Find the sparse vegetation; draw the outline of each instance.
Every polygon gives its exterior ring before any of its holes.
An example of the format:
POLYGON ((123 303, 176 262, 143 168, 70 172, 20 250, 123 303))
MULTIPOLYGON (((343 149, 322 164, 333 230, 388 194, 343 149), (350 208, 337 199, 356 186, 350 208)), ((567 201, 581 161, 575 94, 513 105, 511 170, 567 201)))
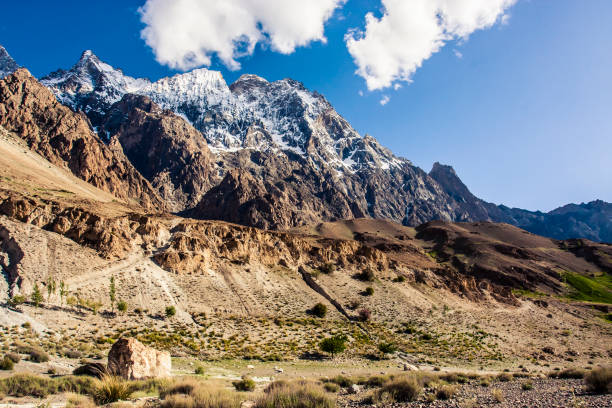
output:
POLYGON ((176 315, 176 308, 173 306, 167 306, 165 309, 165 313, 166 317, 170 318, 176 315))
POLYGON ((14 295, 8 302, 9 306, 14 307, 24 304, 26 302, 26 298, 24 296, 20 295, 14 295))
POLYGON ((4 356, 0 361, 0 370, 4 370, 6 371, 13 370, 15 362, 7 356, 4 356))
POLYGON ((325 263, 319 268, 322 273, 327 274, 333 274, 333 273, 335 270, 335 265, 332 263, 325 263))
POLYGON ((612 289, 610 285, 606 285, 607 281, 600 279, 599 281, 594 278, 590 278, 576 273, 567 272, 562 275, 564 280, 572 289, 569 295, 571 299, 583 301, 605 303, 612 304, 612 289))
POLYGON ((50 357, 49 356, 46 352, 40 349, 32 348, 29 352, 29 360, 33 362, 38 363, 48 362, 50 357))
POLYGON ((116 289, 115 280, 114 276, 111 276, 110 279, 109 293, 109 297, 111 304, 111 310, 114 314, 114 310, 116 299, 116 289))
POLYGON ((501 389, 494 389, 492 390, 491 391, 491 395, 495 402, 499 403, 504 402, 505 399, 503 393, 501 389))
POLYGON ((244 377, 239 381, 235 381, 232 383, 236 390, 239 391, 243 391, 247 392, 254 391, 256 386, 255 381, 248 377, 244 377))
POLYGON ((521 386, 522 390, 526 391, 534 389, 533 388, 533 383, 530 381, 526 381, 521 384, 521 386))
POLYGON ((374 288, 372 287, 367 287, 364 292, 365 295, 368 296, 372 296, 374 293, 374 288))
POLYGON ((396 352, 397 351, 397 347, 395 344, 391 343, 383 343, 385 342, 378 344, 378 349, 383 355, 392 354, 396 352))
POLYGON ((332 337, 327 338, 321 341, 320 346, 321 350, 332 355, 332 358, 334 358, 336 354, 343 352, 346 348, 346 343, 347 339, 346 336, 341 335, 337 335, 332 337))
POLYGON ((437 399, 442 400, 448 400, 453 398, 457 392, 457 390, 456 386, 448 385, 443 385, 437 389, 436 394, 435 394, 437 399))
POLYGON ((365 309, 360 309, 358 313, 359 320, 364 322, 369 320, 371 317, 371 313, 369 309, 363 308, 365 309))
POLYGON ((122 400, 128 399, 132 391, 131 390, 128 382, 119 377, 108 375, 106 375, 96 382, 93 394, 94 401, 98 404, 101 405, 107 404, 122 400))
POLYGON ((31 294, 30 299, 37 309, 43 301, 44 300, 37 283, 35 283, 31 294))
POLYGON ((325 382, 323 386, 325 390, 329 392, 334 393, 338 392, 340 390, 340 386, 339 385, 332 382, 325 382))
POLYGON ((387 383, 379 390, 374 393, 372 398, 374 403, 383 402, 389 400, 396 402, 409 402, 414 401, 418 398, 422 391, 422 387, 414 377, 405 376, 405 377, 396 378, 387 383))
POLYGON ((599 367, 592 370, 586 374, 584 379, 588 390, 595 393, 605 394, 606 393, 612 393, 612 366, 605 366, 603 367, 599 367))
POLYGON ((203 375, 205 372, 204 368, 201 366, 197 366, 194 371, 195 374, 198 375, 203 375))
POLYGON ((304 381, 299 381, 295 382, 276 382, 271 384, 265 391, 264 395, 256 401, 255 408, 335 408, 336 405, 333 399, 328 396, 323 388, 316 384, 304 381))
POLYGON ((124 301, 122 300, 117 303, 117 310, 122 313, 125 313, 127 310, 127 303, 124 301))
POLYGON ((327 306, 321 303, 317 303, 312 309, 312 314, 317 317, 322 318, 326 316, 327 312, 327 306))
POLYGON ((360 273, 357 276, 358 279, 365 282, 371 282, 375 280, 375 276, 374 271, 370 268, 369 267, 365 269, 360 273))

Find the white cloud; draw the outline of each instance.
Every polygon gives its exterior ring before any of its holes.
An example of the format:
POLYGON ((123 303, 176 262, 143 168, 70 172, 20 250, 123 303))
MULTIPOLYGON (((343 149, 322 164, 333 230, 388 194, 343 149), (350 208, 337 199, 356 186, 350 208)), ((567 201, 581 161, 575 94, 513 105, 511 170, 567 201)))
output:
POLYGON ((367 13, 365 32, 351 30, 345 37, 346 44, 358 68, 356 73, 364 78, 370 90, 387 88, 400 81, 410 82, 413 74, 424 62, 443 47, 446 42, 455 39, 466 39, 474 31, 490 27, 498 21, 508 21, 505 12, 518 0, 382 0, 384 12, 381 18, 377 18, 371 13, 367 13))
POLYGON ((386 95, 383 95, 383 96, 379 103, 383 106, 384 106, 390 101, 390 97, 386 95))
POLYGON ((267 44, 275 51, 285 54, 291 54, 298 47, 307 45, 314 41, 326 41, 324 34, 324 24, 332 15, 335 9, 343 4, 347 0, 152 0, 148 0, 139 10, 145 27, 140 35, 153 50, 158 61, 173 68, 184 70, 211 64, 211 57, 215 54, 229 69, 240 69, 240 64, 236 59, 252 54, 257 43, 267 44))
POLYGON ((461 59, 463 58, 463 54, 458 50, 454 49, 456 50, 453 50, 454 54, 457 58, 461 59))
POLYGON ((358 91, 359 96, 364 96, 364 92, 361 90, 358 91))

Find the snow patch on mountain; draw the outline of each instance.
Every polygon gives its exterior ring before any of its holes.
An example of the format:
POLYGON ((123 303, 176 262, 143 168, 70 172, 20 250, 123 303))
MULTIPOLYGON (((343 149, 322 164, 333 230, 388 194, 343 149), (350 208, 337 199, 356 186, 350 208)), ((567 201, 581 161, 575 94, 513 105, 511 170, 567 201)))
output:
POLYGON ((0 45, 0 79, 5 77, 11 74, 17 70, 19 66, 8 53, 5 48, 0 45))
POLYGON ((59 100, 75 110, 82 110, 87 113, 94 126, 100 125, 96 121, 115 103, 128 93, 143 95, 150 98, 164 109, 168 109, 186 119, 203 134, 213 152, 230 152, 242 149, 292 153, 312 162, 318 167, 332 168, 339 174, 347 171, 351 173, 368 168, 385 170, 411 163, 406 160, 397 158, 381 146, 375 139, 362 137, 339 115, 322 95, 308 90, 299 82, 289 79, 271 82, 255 75, 243 75, 229 87, 221 73, 203 68, 161 79, 155 82, 127 76, 121 71, 103 62, 90 51, 85 51, 76 65, 67 71, 59 70, 41 79, 42 83, 51 89, 59 100))

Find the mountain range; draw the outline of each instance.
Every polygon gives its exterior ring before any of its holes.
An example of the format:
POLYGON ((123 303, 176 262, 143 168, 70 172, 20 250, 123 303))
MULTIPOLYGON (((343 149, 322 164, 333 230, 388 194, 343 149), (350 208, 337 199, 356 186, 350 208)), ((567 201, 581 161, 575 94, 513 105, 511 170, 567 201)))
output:
MULTIPOLYGON (((36 81, 25 69, 5 80, 14 85, 0 100, 3 126, 8 130, 29 135, 28 145, 49 159, 58 152, 36 144, 38 132, 59 129, 54 146, 63 141, 63 156, 54 160, 64 162, 75 175, 121 197, 128 197, 146 206, 199 219, 215 219, 268 229, 285 229, 327 221, 361 218, 387 219, 408 226, 415 226, 434 220, 467 222, 482 221, 504 222, 538 234, 558 239, 585 238, 595 241, 612 242, 612 204, 597 200, 587 204, 571 204, 547 213, 527 211, 489 203, 474 196, 451 167, 436 163, 428 173, 380 145, 374 137, 361 135, 339 114, 323 96, 290 79, 271 82, 254 75, 243 75, 229 87, 219 72, 200 69, 151 82, 147 79, 130 77, 102 61, 90 51, 85 51, 77 63, 69 70, 58 70, 36 81), (84 133, 97 150, 90 154, 107 158, 105 169, 122 169, 116 178, 119 183, 95 179, 96 174, 83 174, 83 144, 78 143, 84 133), (16 101, 28 101, 28 95, 45 95, 57 98, 60 113, 51 115, 47 107, 36 113, 37 107, 29 105, 27 111, 35 113, 36 118, 24 116, 24 109, 16 101), (80 114, 68 124, 64 107, 80 114), (65 134, 73 134, 77 125, 79 136, 65 144, 65 134)), ((18 70, 17 64, 0 46, 0 76, 4 77, 18 70)))

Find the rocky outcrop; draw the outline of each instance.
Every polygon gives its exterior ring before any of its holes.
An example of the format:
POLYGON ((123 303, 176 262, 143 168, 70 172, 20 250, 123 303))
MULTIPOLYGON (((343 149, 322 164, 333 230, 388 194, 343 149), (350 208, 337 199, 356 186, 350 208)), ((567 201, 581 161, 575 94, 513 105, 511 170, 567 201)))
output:
POLYGON ((68 169, 76 176, 103 190, 108 192, 123 200, 149 208, 164 210, 166 205, 147 180, 142 177, 120 150, 105 145, 89 127, 87 118, 60 104, 49 90, 41 84, 24 69, 19 70, 0 81, 0 126, 16 134, 26 142, 28 147, 56 165, 68 169))
POLYGON ((160 245, 168 232, 162 223, 153 221, 152 217, 135 213, 109 218, 96 214, 84 208, 68 206, 59 202, 35 198, 29 198, 17 193, 0 190, 0 214, 21 222, 33 225, 62 235, 81 245, 94 249, 102 256, 109 259, 124 258, 137 244, 146 249, 160 245))
POLYGON ((114 343, 108 355, 108 370, 113 374, 129 380, 137 380, 150 378, 169 377, 171 374, 171 358, 169 353, 156 350, 144 345, 137 340, 132 338, 121 338, 114 343))
POLYGON ((147 97, 128 94, 120 101, 114 104, 105 116, 100 131, 117 140, 126 156, 138 171, 149 181, 168 205, 171 211, 177 212, 193 208, 210 188, 218 183, 220 179, 215 170, 215 160, 203 136, 183 118, 168 111, 164 111, 147 97))

